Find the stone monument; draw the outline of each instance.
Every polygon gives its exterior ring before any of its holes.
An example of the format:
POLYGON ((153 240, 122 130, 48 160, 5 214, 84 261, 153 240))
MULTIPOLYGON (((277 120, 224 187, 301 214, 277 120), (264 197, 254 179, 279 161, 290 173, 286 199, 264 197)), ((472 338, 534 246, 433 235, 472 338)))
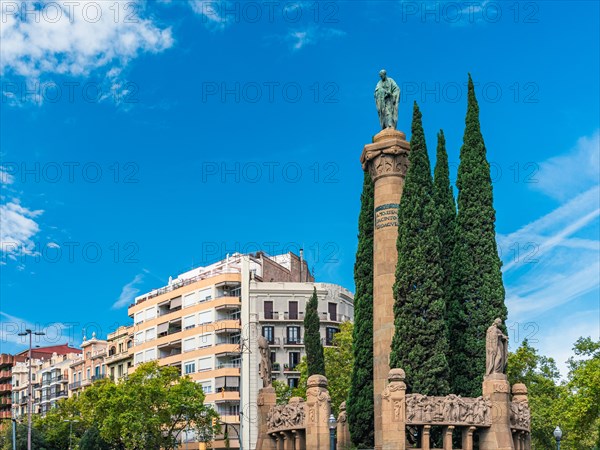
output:
POLYGON ((265 337, 261 336, 258 339, 258 346, 261 357, 260 368, 259 366, 260 374, 263 384, 263 388, 259 390, 257 399, 258 419, 258 439, 256 448, 262 450, 277 450, 275 441, 269 437, 268 433, 269 421, 269 414, 272 408, 276 406, 277 398, 275 390, 272 386, 272 380, 271 376, 272 370, 270 355, 269 344, 265 337))
POLYGON ((382 131, 373 137, 373 142, 364 147, 361 157, 362 169, 369 172, 374 182, 375 216, 373 271, 374 269, 373 296, 376 305, 373 309, 374 383, 375 419, 375 445, 378 449, 382 448, 382 424, 381 415, 377 413, 382 407, 382 393, 386 385, 389 369, 389 359, 391 343, 394 331, 393 294, 397 256, 396 244, 398 233, 398 209, 404 185, 404 181, 408 165, 409 144, 404 133, 395 129, 398 118, 398 103, 400 91, 395 82, 383 70, 379 73, 381 78, 375 90, 375 98, 382 131))

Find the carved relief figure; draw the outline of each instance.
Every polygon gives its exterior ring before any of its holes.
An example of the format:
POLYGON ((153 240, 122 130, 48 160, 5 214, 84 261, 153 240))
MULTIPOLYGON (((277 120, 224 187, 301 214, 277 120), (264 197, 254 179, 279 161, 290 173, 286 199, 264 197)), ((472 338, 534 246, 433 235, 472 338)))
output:
POLYGON ((486 375, 496 374, 494 373, 504 374, 506 368, 508 349, 508 337, 502 333, 499 327, 502 323, 501 319, 497 318, 489 328, 486 333, 486 375))

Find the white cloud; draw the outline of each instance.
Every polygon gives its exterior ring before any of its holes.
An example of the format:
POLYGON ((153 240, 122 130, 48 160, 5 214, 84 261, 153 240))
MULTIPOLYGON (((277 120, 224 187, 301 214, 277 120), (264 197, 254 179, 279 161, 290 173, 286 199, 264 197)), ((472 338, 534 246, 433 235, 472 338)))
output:
MULTIPOLYGON (((211 0, 189 0, 189 5, 195 13, 201 16, 203 22, 210 28, 217 30, 223 30, 230 22, 230 20, 225 13, 225 9, 227 6, 227 2, 211 0)), ((231 15, 229 17, 236 17, 231 15)))
POLYGON ((39 324, 41 323, 33 323, 27 320, 0 311, 0 343, 2 347, 2 351, 8 351, 3 348, 8 344, 13 346, 17 345, 28 346, 29 340, 27 336, 20 336, 17 334, 23 332, 27 329, 37 332, 43 332, 46 334, 42 336, 33 335, 32 338, 33 344, 43 346, 60 344, 66 342, 71 342, 73 339, 72 333, 66 330, 72 330, 74 324, 63 323, 59 322, 39 324))
POLYGON ((577 143, 568 153, 548 159, 539 165, 538 182, 530 184, 532 188, 560 201, 564 201, 581 192, 591 185, 600 183, 600 131, 596 130, 592 135, 580 138, 577 143))
POLYGON ((293 50, 299 50, 309 45, 314 45, 323 40, 344 36, 346 33, 341 30, 333 28, 326 28, 314 26, 308 26, 310 27, 300 30, 290 30, 286 36, 286 40, 289 41, 293 50))
POLYGON ((8 185, 13 183, 14 181, 14 176, 6 171, 4 168, 0 167, 0 185, 8 185))
POLYGON ((114 309, 119 309, 129 305, 133 302, 135 297, 141 290, 136 286, 143 282, 144 278, 144 274, 137 274, 132 281, 123 286, 121 293, 119 297, 114 303, 112 307, 114 309))
POLYGON ((44 74, 70 75, 75 77, 84 76, 97 69, 113 65, 124 66, 143 52, 160 52, 172 46, 173 40, 170 28, 160 28, 149 18, 141 17, 146 4, 138 1, 116 2, 72 2, 44 0, 40 2, 2 2, 2 26, 0 30, 0 39, 2 43, 2 53, 0 59, 0 75, 10 72, 34 81, 44 74))
POLYGON ((22 206, 18 202, 13 201, 0 205, 0 251, 3 257, 15 259, 17 255, 24 254, 32 254, 35 250, 35 245, 32 239, 40 230, 39 225, 34 219, 35 219, 44 212, 41 210, 31 210, 22 206))

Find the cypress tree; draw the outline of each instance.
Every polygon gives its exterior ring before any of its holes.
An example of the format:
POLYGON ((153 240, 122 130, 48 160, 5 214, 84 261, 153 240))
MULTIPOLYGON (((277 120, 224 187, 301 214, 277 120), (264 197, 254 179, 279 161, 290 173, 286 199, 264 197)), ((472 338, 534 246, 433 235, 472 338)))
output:
POLYGON ((443 271, 443 279, 442 286, 444 293, 444 297, 447 308, 451 300, 451 283, 452 263, 451 259, 454 248, 455 238, 455 233, 456 207, 449 176, 448 156, 446 150, 444 133, 441 129, 437 136, 438 140, 436 158, 436 164, 434 172, 434 184, 433 197, 439 220, 439 236, 441 247, 440 254, 440 258, 443 271))
POLYGON ((358 228, 358 246, 354 270, 354 275, 356 290, 354 301, 354 315, 353 344, 354 362, 347 406, 347 413, 352 442, 356 448, 374 448, 374 409, 373 386, 373 263, 374 209, 374 184, 369 174, 365 172, 364 177, 358 228))
POLYGON ((405 369, 408 391, 428 395, 445 395, 449 391, 447 354, 448 350, 446 316, 446 310, 442 286, 443 272, 440 260, 440 240, 438 234, 438 217, 433 199, 433 185, 431 170, 419 108, 415 102, 413 111, 412 134, 410 144, 409 165, 399 209, 398 250, 398 260, 394 288, 395 302, 394 306, 395 328, 390 359, 391 366, 405 369))
POLYGON ((315 287, 311 298, 306 305, 304 324, 305 331, 304 340, 307 362, 308 376, 316 374, 325 375, 325 366, 324 353, 320 331, 320 320, 318 314, 318 301, 317 292, 315 287))
POLYGON ((469 73, 468 88, 468 104, 463 142, 460 152, 460 161, 457 180, 458 196, 458 211, 455 230, 456 242, 452 257, 452 299, 448 313, 451 350, 450 359, 453 393, 474 397, 481 395, 481 384, 485 369, 485 341, 486 331, 496 317, 506 320, 507 311, 504 301, 505 294, 501 271, 501 261, 498 255, 495 237, 495 215, 490 170, 479 122, 479 107, 475 96, 473 82, 469 73))

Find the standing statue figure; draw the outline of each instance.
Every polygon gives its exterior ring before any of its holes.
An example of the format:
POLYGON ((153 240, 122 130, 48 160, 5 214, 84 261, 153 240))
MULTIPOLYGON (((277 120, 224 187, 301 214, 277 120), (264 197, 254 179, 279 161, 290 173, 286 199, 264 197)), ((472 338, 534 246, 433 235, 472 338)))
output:
POLYGON ((272 386, 272 368, 270 356, 270 350, 269 343, 265 337, 261 335, 258 339, 258 345, 261 357, 260 368, 260 376, 263 382, 263 386, 264 388, 272 386))
POLYGON ((486 335, 486 375, 496 374, 494 373, 504 374, 507 365, 508 345, 508 337, 502 333, 499 327, 502 323, 501 319, 497 318, 487 330, 486 335))
POLYGON ((381 126, 382 129, 391 128, 396 129, 398 117, 398 104, 400 93, 400 89, 393 79, 388 77, 385 70, 381 70, 379 73, 381 79, 378 83, 375 89, 375 100, 381 126))

